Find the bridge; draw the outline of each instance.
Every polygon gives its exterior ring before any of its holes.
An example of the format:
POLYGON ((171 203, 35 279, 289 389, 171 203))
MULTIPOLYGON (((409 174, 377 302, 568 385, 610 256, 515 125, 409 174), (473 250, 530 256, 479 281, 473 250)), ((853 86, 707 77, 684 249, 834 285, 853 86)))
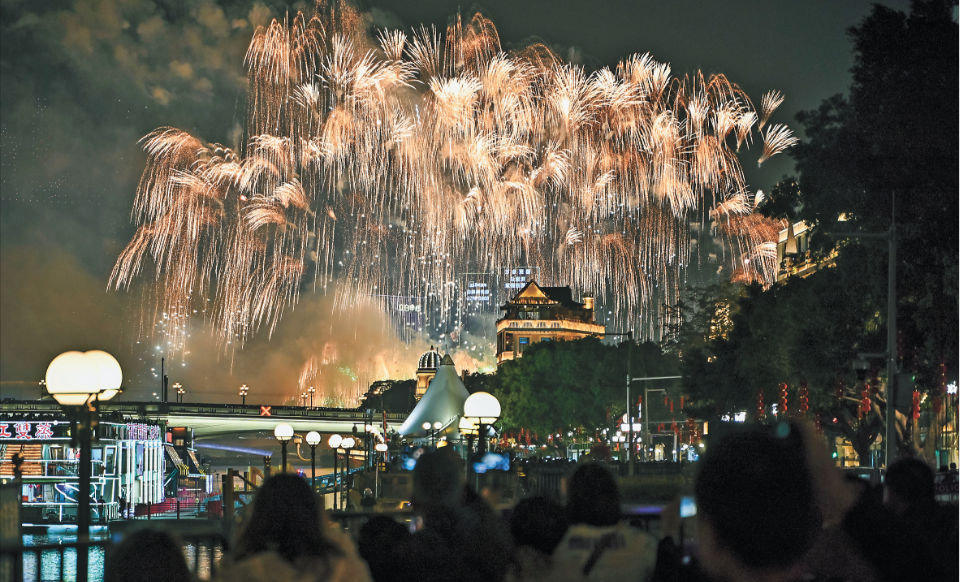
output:
MULTIPOLYGON (((99 405, 102 418, 116 413, 128 419, 163 421, 169 428, 184 427, 192 428, 196 438, 214 437, 245 432, 272 431, 277 424, 284 423, 291 424, 296 432, 316 431, 322 433, 350 433, 356 425, 361 432, 365 423, 382 426, 385 416, 388 429, 398 429, 407 417, 405 413, 387 413, 331 408, 312 408, 289 406, 139 402, 110 402, 99 405)), ((0 403, 0 413, 42 413, 55 414, 63 412, 58 403, 49 401, 21 401, 0 403)))

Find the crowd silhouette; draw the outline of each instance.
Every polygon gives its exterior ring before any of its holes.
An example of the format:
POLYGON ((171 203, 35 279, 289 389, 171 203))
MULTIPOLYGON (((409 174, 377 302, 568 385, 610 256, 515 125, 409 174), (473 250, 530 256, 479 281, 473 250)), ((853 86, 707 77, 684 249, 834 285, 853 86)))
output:
MULTIPOLYGON (((664 507, 655 532, 631 526, 623 514, 616 477, 600 464, 580 463, 565 480, 565 505, 541 495, 522 499, 509 509, 495 509, 465 481, 462 462, 446 447, 421 455, 413 472, 412 506, 417 517, 414 527, 373 511, 353 537, 329 520, 305 479, 287 474, 271 476, 261 486, 216 574, 219 580, 246 582, 297 582, 532 581, 777 582, 810 581, 833 582, 956 581, 958 577, 958 525, 956 504, 939 504, 934 497, 935 474, 925 462, 904 457, 890 467, 881 486, 842 473, 836 468, 810 426, 780 423, 770 426, 735 429, 717 437, 699 463, 694 486, 696 517, 679 517, 680 499, 664 507)), ((129 535, 108 556, 104 581, 161 580, 192 580, 176 540, 165 533, 142 531, 129 535)))

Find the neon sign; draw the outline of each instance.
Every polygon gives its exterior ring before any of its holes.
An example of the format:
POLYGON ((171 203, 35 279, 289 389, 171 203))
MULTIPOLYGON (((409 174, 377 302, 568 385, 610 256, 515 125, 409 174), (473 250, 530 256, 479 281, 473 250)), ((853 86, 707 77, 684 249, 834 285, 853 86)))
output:
POLYGON ((151 440, 160 440, 160 427, 141 423, 127 423, 127 439, 130 440, 144 441, 151 440))
MULTIPOLYGON (((43 422, 27 421, 18 421, 14 422, 0 422, 0 438, 6 439, 25 440, 46 440, 55 438, 54 431, 54 427, 59 424, 58 421, 47 421, 43 422)), ((62 429, 56 432, 63 433, 56 436, 66 436, 67 425, 63 425, 62 429)))

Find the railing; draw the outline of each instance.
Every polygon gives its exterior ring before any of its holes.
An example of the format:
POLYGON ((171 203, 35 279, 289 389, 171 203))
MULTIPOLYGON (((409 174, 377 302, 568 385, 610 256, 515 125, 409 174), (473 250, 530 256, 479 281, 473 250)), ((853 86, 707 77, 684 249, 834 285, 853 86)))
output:
MULTIPOLYGON (((261 417, 260 404, 254 405, 206 403, 189 403, 130 402, 126 403, 117 403, 102 403, 99 410, 104 413, 117 412, 132 415, 174 415, 191 414, 244 416, 261 417)), ((288 406, 271 406, 271 417, 300 417, 324 419, 344 419, 364 422, 369 420, 369 415, 365 410, 316 407, 288 406)), ((0 403, 0 410, 6 412, 21 411, 61 413, 62 408, 56 403, 37 401, 22 401, 0 403)), ((407 418, 407 414, 387 412, 386 419, 390 422, 402 422, 407 418)), ((378 412, 374 416, 374 422, 379 422, 382 418, 382 413, 378 412)))
MULTIPOLYGON (((53 476, 77 477, 79 459, 27 459, 22 462, 21 469, 22 475, 30 477, 53 476), (38 464, 43 464, 38 471, 32 470, 31 467, 38 464)), ((10 463, 11 467, 10 471, 0 471, 0 474, 13 474, 12 463, 10 463)), ((7 462, 3 462, 5 470, 7 467, 7 462)), ((94 464, 99 461, 93 461, 94 464)))
MULTIPOLYGON (((4 580, 59 580, 74 579, 76 575, 76 558, 78 549, 88 551, 88 562, 93 568, 88 569, 89 580, 101 580, 106 559, 112 549, 112 540, 104 540, 13 547, 0 550, 0 572, 4 580)), ((223 556, 228 548, 227 540, 219 531, 178 535, 188 568, 200 580, 214 579, 223 556)))
POLYGON ((355 539, 359 534, 360 528, 371 518, 377 516, 387 516, 392 517, 400 523, 408 524, 412 524, 417 518, 413 512, 409 510, 381 511, 344 511, 334 510, 329 512, 329 518, 336 522, 355 539))
POLYGON ((132 513, 127 517, 137 520, 148 520, 156 518, 172 519, 191 518, 205 518, 209 516, 207 499, 202 500, 195 498, 173 498, 166 500, 162 503, 152 503, 138 504, 134 507, 132 513))
POLYGON ((0 550, 0 573, 7 574, 8 572, 12 574, 11 580, 25 581, 30 580, 58 580, 73 579, 76 575, 76 566, 77 552, 82 549, 88 553, 88 564, 103 563, 109 540, 95 540, 97 541, 76 542, 7 548, 0 550), (50 558, 57 555, 56 563, 52 563, 50 558), (72 568, 68 559, 72 556, 72 568))
MULTIPOLYGON (((51 519, 61 523, 75 523, 77 502, 30 502, 24 501, 21 505, 25 508, 35 507, 40 508, 43 522, 49 524, 51 519), (73 513, 65 513, 65 509, 73 510, 73 513)), ((103 522, 118 519, 120 515, 120 504, 116 502, 99 502, 91 500, 90 504, 91 512, 91 523, 103 522)))

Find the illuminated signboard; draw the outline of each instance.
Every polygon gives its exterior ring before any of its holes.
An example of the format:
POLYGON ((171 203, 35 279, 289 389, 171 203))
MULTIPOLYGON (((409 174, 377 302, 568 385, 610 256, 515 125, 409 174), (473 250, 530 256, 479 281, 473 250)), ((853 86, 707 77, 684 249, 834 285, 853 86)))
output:
POLYGON ((489 303, 491 298, 491 289, 487 283, 475 281, 469 281, 467 284, 467 288, 465 291, 467 302, 484 303, 489 303))
POLYGON ((68 438, 69 423, 55 421, 24 421, 0 422, 0 439, 27 440, 47 440, 55 438, 68 438))
POLYGON ((504 289, 513 290, 517 290, 521 289, 531 280, 539 276, 539 267, 524 266, 516 268, 508 269, 503 270, 504 289))
POLYGON ((127 440, 144 441, 160 440, 161 436, 159 426, 143 424, 141 423, 127 423, 127 440))

